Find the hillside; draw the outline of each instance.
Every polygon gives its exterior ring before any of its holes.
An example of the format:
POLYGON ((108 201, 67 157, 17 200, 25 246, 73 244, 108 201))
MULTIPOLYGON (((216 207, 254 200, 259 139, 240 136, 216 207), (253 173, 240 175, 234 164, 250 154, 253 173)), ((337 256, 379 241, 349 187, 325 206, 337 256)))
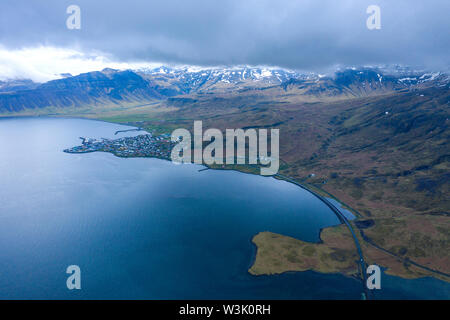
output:
POLYGON ((284 99, 291 101, 319 101, 374 96, 391 92, 399 92, 428 87, 448 85, 449 79, 446 75, 438 73, 427 73, 412 71, 395 75, 382 74, 380 70, 368 68, 342 70, 328 76, 312 73, 301 73, 288 70, 244 67, 240 68, 180 69, 172 69, 164 67, 154 69, 130 70, 122 71, 111 69, 86 73, 75 76, 67 75, 63 78, 40 84, 27 80, 15 80, 0 82, 0 113, 14 113, 47 108, 73 108, 103 106, 134 106, 167 100, 173 97, 188 97, 193 94, 198 97, 214 95, 216 97, 242 95, 254 95, 272 97, 277 100, 284 99))
POLYGON ((147 81, 132 71, 118 71, 105 69, 101 72, 92 72, 57 80, 50 81, 40 85, 32 89, 22 89, 0 93, 0 111, 7 112, 18 112, 30 109, 40 109, 48 107, 64 108, 68 107, 93 106, 105 104, 113 104, 136 103, 140 101, 148 101, 154 99, 159 99, 163 96, 153 87, 151 82, 147 81))
MULTIPOLYGON (((449 111, 450 91, 447 86, 388 92, 384 94, 333 101, 299 101, 298 97, 289 101, 290 96, 273 96, 265 94, 240 94, 208 97, 204 95, 191 95, 190 100, 175 98, 163 102, 166 108, 171 107, 177 110, 156 115, 135 117, 131 114, 103 119, 133 124, 156 130, 168 132, 177 127, 191 127, 194 120, 203 120, 203 128, 280 128, 280 141, 281 173, 320 191, 329 193, 349 205, 364 223, 354 226, 361 231, 359 235, 368 263, 376 263, 388 268, 388 273, 408 277, 417 277, 426 275, 443 276, 415 267, 410 261, 449 275, 450 258, 448 249, 450 245, 449 156, 449 111), (373 244, 381 247, 394 255, 389 254, 377 248, 373 244)), ((331 242, 332 248, 348 251, 346 238, 348 234, 345 228, 333 233, 333 240, 340 236, 342 241, 331 242)))

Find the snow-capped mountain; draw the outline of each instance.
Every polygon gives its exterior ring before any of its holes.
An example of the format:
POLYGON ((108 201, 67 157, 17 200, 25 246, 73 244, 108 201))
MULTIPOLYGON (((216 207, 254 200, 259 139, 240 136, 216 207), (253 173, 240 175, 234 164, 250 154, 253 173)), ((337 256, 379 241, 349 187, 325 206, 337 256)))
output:
POLYGON ((230 85, 245 86, 251 83, 253 85, 278 85, 291 79, 308 79, 317 78, 318 76, 312 73, 301 73, 294 71, 280 68, 252 67, 212 68, 186 67, 180 68, 171 68, 164 66, 152 69, 140 69, 135 71, 148 79, 156 82, 161 81, 178 87, 181 92, 188 93, 196 91, 213 89, 222 86, 230 85))
POLYGON ((391 70, 375 67, 351 68, 341 69, 330 75, 323 75, 315 73, 305 73, 278 68, 255 67, 203 68, 194 67, 172 68, 162 66, 158 68, 122 71, 111 69, 86 73, 75 76, 67 75, 63 78, 38 85, 28 80, 17 80, 0 82, 0 112, 12 112, 32 108, 102 105, 106 104, 131 105, 156 100, 162 100, 177 96, 189 95, 194 96, 228 96, 244 94, 257 95, 266 95, 268 100, 283 96, 296 97, 296 99, 322 99, 337 98, 341 99, 371 96, 398 91, 406 91, 432 87, 449 87, 450 81, 447 73, 422 71, 398 67, 391 70))
POLYGON ((256 81, 264 81, 270 83, 280 83, 291 78, 297 78, 305 75, 295 71, 285 69, 277 68, 251 67, 214 68, 201 68, 195 67, 173 68, 163 66, 152 69, 141 69, 136 71, 151 75, 172 75, 186 81, 194 81, 209 80, 220 81, 225 83, 229 83, 249 80, 256 81))
POLYGON ((136 70, 136 72, 174 95, 178 94, 226 91, 233 89, 255 88, 281 85, 285 90, 297 82, 303 85, 309 84, 316 88, 318 82, 320 89, 313 88, 313 92, 325 90, 329 87, 343 87, 347 86, 360 87, 362 91, 374 89, 398 90, 420 85, 433 84, 444 85, 449 83, 449 77, 443 72, 431 72, 424 70, 397 65, 392 66, 382 66, 338 69, 334 74, 324 75, 312 72, 308 73, 279 68, 257 67, 207 68, 194 67, 172 68, 163 66, 157 68, 136 70))

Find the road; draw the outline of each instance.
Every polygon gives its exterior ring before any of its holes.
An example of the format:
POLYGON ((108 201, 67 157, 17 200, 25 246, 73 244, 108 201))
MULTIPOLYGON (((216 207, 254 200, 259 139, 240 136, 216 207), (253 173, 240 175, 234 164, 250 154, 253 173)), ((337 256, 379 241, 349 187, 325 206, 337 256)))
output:
POLYGON ((360 245, 355 233, 350 223, 343 213, 329 201, 324 197, 311 190, 305 186, 297 182, 290 178, 280 174, 275 175, 279 177, 296 185, 309 192, 315 196, 329 207, 336 215, 341 222, 345 224, 350 231, 354 240, 358 252, 359 258, 360 270, 362 281, 364 298, 367 299, 369 298, 368 291, 366 284, 367 279, 366 270, 366 265, 360 245))
POLYGON ((431 272, 444 276, 449 277, 450 279, 450 274, 433 269, 415 262, 409 259, 407 259, 403 258, 388 250, 380 246, 373 242, 370 238, 366 236, 362 229, 361 231, 360 229, 360 233, 363 240, 369 244, 382 251, 398 259, 404 263, 408 263, 425 270, 431 272))

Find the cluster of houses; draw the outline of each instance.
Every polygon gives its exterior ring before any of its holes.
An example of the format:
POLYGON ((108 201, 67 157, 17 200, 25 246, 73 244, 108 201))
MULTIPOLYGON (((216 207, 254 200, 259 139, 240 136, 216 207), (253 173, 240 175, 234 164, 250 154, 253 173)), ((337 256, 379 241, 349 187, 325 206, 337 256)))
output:
POLYGON ((170 139, 170 135, 166 134, 158 136, 154 136, 150 134, 145 134, 132 137, 125 137, 117 139, 104 139, 81 138, 83 143, 79 146, 64 150, 67 153, 84 153, 100 151, 109 152, 121 157, 153 157, 169 159, 173 145, 170 139))

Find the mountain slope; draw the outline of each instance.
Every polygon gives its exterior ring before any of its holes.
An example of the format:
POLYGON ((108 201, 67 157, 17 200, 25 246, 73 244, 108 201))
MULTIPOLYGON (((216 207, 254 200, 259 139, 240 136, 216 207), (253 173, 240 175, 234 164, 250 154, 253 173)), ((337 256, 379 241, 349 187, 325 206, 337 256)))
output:
POLYGON ((107 105, 132 105, 145 104, 153 100, 163 100, 177 96, 187 96, 177 100, 189 103, 194 100, 213 95, 217 97, 243 95, 264 96, 268 99, 283 99, 291 101, 293 96, 299 101, 317 101, 354 98, 383 95, 392 92, 409 91, 427 87, 448 86, 449 79, 446 75, 439 73, 398 72, 394 75, 386 75, 376 68, 349 69, 338 71, 331 77, 312 73, 300 73, 288 70, 252 67, 196 69, 191 68, 175 69, 161 67, 156 69, 127 70, 121 71, 109 69, 81 74, 77 76, 65 75, 65 78, 52 81, 39 85, 29 81, 13 81, 0 83, 0 112, 17 112, 48 107, 62 108, 67 107, 83 107, 107 105))
POLYGON ((118 104, 126 102, 159 99, 163 96, 151 85, 153 84, 145 80, 142 77, 131 71, 118 71, 105 69, 101 72, 91 72, 68 78, 50 81, 38 86, 34 89, 14 91, 0 94, 0 111, 19 111, 27 109, 43 108, 51 106, 54 107, 63 107, 89 105, 99 105, 109 103, 114 103, 118 104))

